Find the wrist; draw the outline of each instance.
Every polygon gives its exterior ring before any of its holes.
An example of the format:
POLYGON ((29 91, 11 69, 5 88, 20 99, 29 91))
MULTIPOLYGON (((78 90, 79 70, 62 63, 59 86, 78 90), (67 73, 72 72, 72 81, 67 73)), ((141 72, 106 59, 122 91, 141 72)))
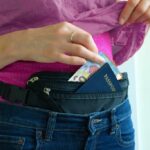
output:
POLYGON ((7 35, 2 35, 4 36, 0 36, 0 69, 1 69, 10 64, 18 60, 17 54, 16 50, 15 50, 11 48, 11 43, 10 45, 11 41, 10 38, 7 38, 7 35))
POLYGON ((23 56, 22 56, 25 51, 24 52, 21 48, 23 47, 20 47, 23 33, 20 31, 15 31, 17 32, 12 32, 4 35, 0 37, 0 50, 3 51, 5 59, 6 57, 7 59, 7 60, 15 62, 13 61, 17 61, 22 60, 23 56))

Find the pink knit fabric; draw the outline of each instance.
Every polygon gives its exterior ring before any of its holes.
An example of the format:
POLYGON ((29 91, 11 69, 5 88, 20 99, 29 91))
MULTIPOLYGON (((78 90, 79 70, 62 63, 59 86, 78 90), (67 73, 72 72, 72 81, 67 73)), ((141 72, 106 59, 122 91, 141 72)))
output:
MULTIPOLYGON (((81 66, 70 65, 59 63, 43 63, 19 61, 14 63, 13 63, 0 70, 0 81, 1 81, 12 84, 17 85, 21 87, 25 87, 26 82, 30 75, 36 72, 43 71, 49 71, 70 72, 74 72, 81 66)), ((108 33, 98 34, 100 35, 95 35, 93 38, 99 50, 103 52, 112 60, 113 57, 112 56, 111 39, 109 33, 108 31, 108 33)))

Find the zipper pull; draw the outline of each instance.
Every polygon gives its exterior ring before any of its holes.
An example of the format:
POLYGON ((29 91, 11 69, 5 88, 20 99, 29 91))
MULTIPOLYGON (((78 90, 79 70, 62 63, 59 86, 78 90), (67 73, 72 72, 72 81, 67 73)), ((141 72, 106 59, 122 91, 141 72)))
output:
POLYGON ((51 91, 51 89, 46 87, 43 89, 43 92, 49 96, 49 95, 51 91))
POLYGON ((29 82, 33 83, 38 80, 39 80, 39 77, 35 77, 31 78, 31 79, 27 81, 27 86, 29 83, 29 82))

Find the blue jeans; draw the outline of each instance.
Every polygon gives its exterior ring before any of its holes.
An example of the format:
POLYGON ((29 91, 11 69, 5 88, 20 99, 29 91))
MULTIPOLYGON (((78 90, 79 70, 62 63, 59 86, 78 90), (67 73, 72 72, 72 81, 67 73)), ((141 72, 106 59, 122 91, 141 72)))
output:
MULTIPOLYGON (((3 150, 134 150, 134 131, 131 119, 131 109, 127 94, 126 97, 122 100, 120 104, 114 105, 111 109, 110 104, 104 109, 86 114, 64 113, 54 111, 37 107, 27 106, 14 105, 5 103, 0 103, 0 149, 3 150)), ((91 99, 97 97, 97 100, 104 101, 117 99, 122 96, 125 92, 118 92, 114 93, 107 93, 82 95, 81 99, 85 97, 91 99)), ((124 82, 120 81, 121 86, 127 93, 128 81, 128 77, 124 78, 124 82)), ((61 96, 67 97, 67 93, 61 94, 61 96)), ((76 95, 70 97, 70 99, 75 99, 76 95)), ((59 94, 59 92, 56 92, 55 95, 59 94)), ((78 94, 78 102, 80 96, 78 94)))

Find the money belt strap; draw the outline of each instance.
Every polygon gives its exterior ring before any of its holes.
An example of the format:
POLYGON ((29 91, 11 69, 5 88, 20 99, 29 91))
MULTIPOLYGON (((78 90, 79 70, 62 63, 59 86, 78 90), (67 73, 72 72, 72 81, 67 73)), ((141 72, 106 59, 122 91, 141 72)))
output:
POLYGON ((20 87, 6 83, 5 83, 1 81, 0 82, 0 96, 7 101, 15 103, 27 104, 30 98, 30 100, 35 100, 37 99, 37 95, 31 90, 20 87))

